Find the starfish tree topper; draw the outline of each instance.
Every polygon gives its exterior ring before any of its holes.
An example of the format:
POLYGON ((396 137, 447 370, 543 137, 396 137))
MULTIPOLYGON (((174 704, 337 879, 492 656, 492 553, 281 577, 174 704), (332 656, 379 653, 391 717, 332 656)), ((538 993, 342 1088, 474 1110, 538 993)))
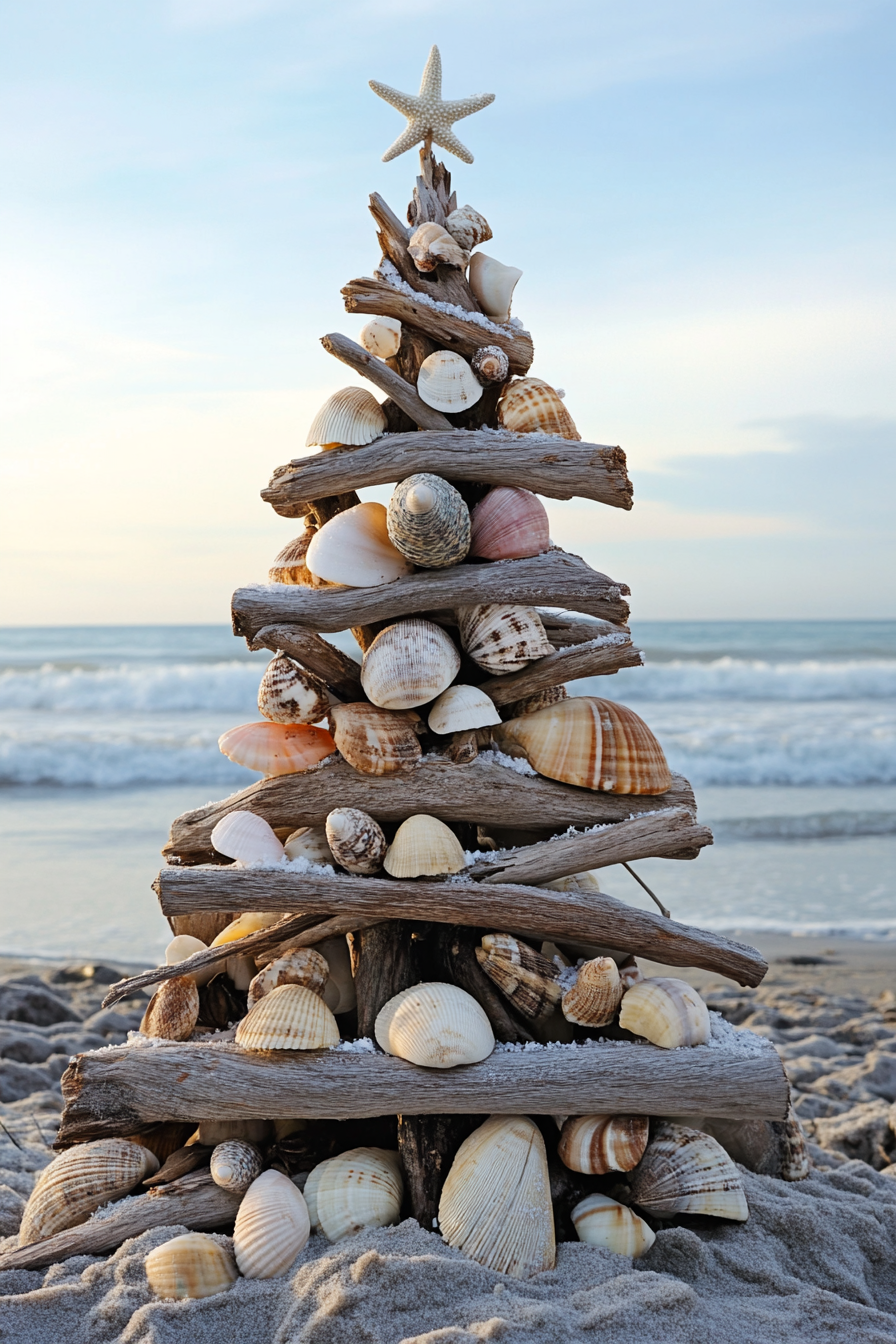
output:
POLYGON ((470 96, 462 99, 443 100, 441 95, 442 81, 441 59, 438 47, 433 45, 423 75, 418 96, 405 94, 385 84, 372 80, 368 83, 376 94, 405 115, 408 121, 407 129, 399 136, 382 157, 385 163, 430 137, 434 143, 468 163, 473 163, 473 155, 456 136, 452 129, 453 123, 482 109, 494 101, 495 95, 490 93, 470 96))

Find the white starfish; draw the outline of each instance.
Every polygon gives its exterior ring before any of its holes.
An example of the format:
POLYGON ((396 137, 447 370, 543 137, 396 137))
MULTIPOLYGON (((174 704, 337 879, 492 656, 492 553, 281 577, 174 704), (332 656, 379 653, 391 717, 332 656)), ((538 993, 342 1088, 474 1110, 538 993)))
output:
POLYGON ((451 129, 454 122, 482 109, 494 101, 495 94, 480 94, 461 99, 444 101, 441 96, 442 74, 441 59, 438 47, 433 45, 423 75, 418 96, 406 94, 377 81, 369 81, 372 90, 408 118, 408 126, 382 157, 383 161, 389 161, 431 136, 433 142, 468 163, 473 163, 473 155, 459 140, 451 129))

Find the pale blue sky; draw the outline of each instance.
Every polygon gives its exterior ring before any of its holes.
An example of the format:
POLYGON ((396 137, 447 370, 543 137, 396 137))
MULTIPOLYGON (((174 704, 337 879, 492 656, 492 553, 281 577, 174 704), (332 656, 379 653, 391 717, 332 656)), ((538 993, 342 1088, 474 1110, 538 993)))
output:
POLYGON ((360 328, 341 308, 340 285, 372 270, 378 256, 365 199, 379 189, 402 214, 417 170, 413 152, 385 166, 379 159, 404 122, 366 87, 372 77, 414 92, 432 41, 442 48, 446 97, 494 90, 496 103, 457 127, 477 159, 471 167, 448 158, 460 199, 485 212, 496 235, 488 250, 524 270, 513 308, 536 337, 535 373, 562 387, 584 437, 626 447, 637 496, 632 514, 574 503, 550 506, 555 539, 632 586, 634 614, 646 618, 895 616, 893 520, 896 390, 894 386, 894 4, 850 0, 645 3, 389 0, 311 4, 288 0, 42 0, 0 3, 0 443, 3 570, 0 623, 226 620, 230 589, 263 573, 295 528, 257 499, 272 467, 302 452, 308 423, 325 396, 348 380, 316 342, 323 332, 360 328))

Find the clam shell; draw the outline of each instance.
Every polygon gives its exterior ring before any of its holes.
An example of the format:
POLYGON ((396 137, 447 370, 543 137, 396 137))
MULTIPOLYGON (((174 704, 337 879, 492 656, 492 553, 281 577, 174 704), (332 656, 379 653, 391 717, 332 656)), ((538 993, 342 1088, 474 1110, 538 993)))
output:
POLYGON ((288 1177, 274 1170, 267 1170, 257 1177, 244 1196, 235 1220, 233 1243, 237 1266, 246 1278, 269 1278, 284 1274, 307 1242, 310 1232, 309 1214, 303 1195, 288 1177))
POLYGON ((597 957, 584 963, 578 973, 575 983, 563 996, 561 1006, 564 1018, 581 1026, 596 1027, 610 1023, 616 1014, 623 996, 623 987, 615 961, 609 957, 597 957))
POLYGON ((484 1011, 473 997, 456 986, 442 983, 424 983, 402 991, 386 1003, 377 1016, 374 1029, 376 1041, 385 1052, 424 1067, 442 1069, 481 1061, 492 1053, 495 1042, 490 1023, 484 1011))
POLYGON ((316 1183, 315 1194, 316 1221, 331 1242, 336 1242, 368 1228, 377 1228, 399 1223, 404 1190, 398 1153, 376 1148, 356 1148, 327 1161, 316 1183))
POLYGON ((467 685, 452 685, 437 697, 429 713, 428 726, 431 731, 441 735, 493 725, 501 721, 499 713, 493 701, 479 688, 467 685))
POLYGON ((235 1038, 237 1045, 250 1050, 309 1050, 326 1048, 339 1042, 339 1028, 331 1011, 319 996, 305 986, 286 984, 273 989, 255 1004, 237 1026, 235 1038))
POLYGON ((355 988, 347 940, 345 936, 336 936, 322 941, 316 945, 316 949, 326 960, 329 970, 329 977, 324 990, 324 1001, 335 1014, 350 1012, 356 1005, 355 988))
POLYGON ((667 1217, 679 1213, 695 1213, 741 1221, 747 1221, 749 1212, 741 1180, 734 1163, 716 1140, 699 1131, 673 1123, 662 1123, 656 1131, 631 1179, 631 1197, 637 1205, 658 1217, 667 1217))
POLYGON ((444 227, 451 236, 456 239, 462 248, 469 252, 477 245, 492 238, 493 234, 487 221, 482 214, 469 205, 464 205, 450 213, 446 219, 444 227))
POLYGON ((408 818, 398 827, 392 843, 386 851, 382 866, 394 878, 410 878, 427 875, 431 876, 459 872, 466 866, 465 852, 455 834, 439 819, 423 814, 417 814, 408 818))
POLYGON ((499 933, 484 936, 480 947, 476 949, 477 961, 496 986, 524 1015, 532 1020, 546 1019, 551 1015, 559 1002, 562 994, 556 966, 525 943, 508 934, 499 933))
POLYGON ((319 588, 331 586, 326 580, 320 579, 309 571, 306 564, 306 553, 317 529, 306 528, 300 536, 287 544, 278 554, 268 573, 268 578, 271 583, 278 583, 319 588))
POLYGON ((483 1266, 522 1279, 554 1267, 556 1252, 549 1175, 544 1141, 538 1128, 525 1116, 491 1116, 462 1143, 444 1185, 438 1211, 439 1228, 445 1241, 483 1266))
POLYGON ((211 1175, 215 1184, 224 1189, 236 1193, 244 1193, 263 1170, 263 1161, 260 1153, 256 1147, 242 1140, 228 1140, 216 1146, 211 1155, 210 1164, 211 1175))
POLYGON ((19 1233, 19 1246, 26 1246, 84 1222, 101 1206, 124 1197, 146 1178, 158 1171, 159 1159, 147 1148, 132 1140, 113 1138, 76 1145, 54 1158, 40 1174, 25 1207, 19 1233))
POLYGON ((313 537, 306 555, 307 568, 316 576, 338 584, 356 587, 375 586, 393 581, 412 572, 414 567, 394 546, 388 536, 386 507, 379 503, 368 500, 333 516, 313 537))
POLYGON ((381 869, 387 849, 387 843, 383 832, 378 824, 368 813, 356 808, 336 808, 328 815, 326 825, 327 839, 336 862, 352 873, 372 873, 381 869))
MULTIPOLYGON (((167 946, 165 956, 165 965, 172 965, 178 964, 198 952, 205 951, 207 946, 203 941, 188 934, 179 934, 167 946)), ((200 971, 192 972, 190 976, 199 988, 205 985, 219 973, 219 966, 211 965, 200 971)))
POLYGON ((502 395, 498 409, 499 422, 504 429, 519 433, 535 433, 558 436, 570 440, 581 440, 580 436, 570 414, 556 390, 539 378, 525 377, 512 381, 502 395))
POLYGON ((420 397, 427 405, 444 412, 460 412, 477 403, 482 396, 483 388, 467 362, 460 355, 447 351, 436 351, 422 362, 417 378, 417 391, 420 397))
POLYGON ((218 852, 245 864, 258 863, 277 863, 284 856, 284 848, 267 821, 256 814, 246 810, 236 810, 227 814, 216 824, 211 833, 211 843, 218 852))
POLYGON ((478 380, 485 386, 506 381, 509 373, 509 359, 505 351, 497 346, 484 346, 478 348, 470 359, 471 367, 478 380))
POLYGON ((501 710, 502 717, 505 721, 514 718, 518 718, 537 711, 550 705, 558 703, 569 698, 568 693, 564 685, 556 685, 534 693, 530 696, 503 706, 501 710))
POLYGON ((248 991, 248 1007, 252 1006, 278 986, 289 984, 302 985, 323 998, 325 988, 329 975, 329 968, 325 958, 312 948, 299 948, 269 962, 251 981, 248 991))
POLYGON ((325 729, 303 724, 287 725, 265 721, 245 724, 230 729, 219 738, 218 745, 222 753, 235 762, 270 777, 299 772, 309 769, 337 750, 333 739, 325 729))
POLYGON ((536 494, 522 488, 506 486, 497 486, 490 490, 474 507, 471 517, 471 537, 469 555, 479 558, 494 560, 535 556, 547 551, 551 546, 548 514, 536 494))
POLYGON ((326 717, 331 702, 324 682, 281 653, 269 663, 261 682, 258 695, 258 709, 266 719, 281 724, 313 724, 326 717))
POLYGON ((284 843, 285 857, 291 861, 303 858, 316 865, 332 865, 334 861, 326 839, 326 832, 323 826, 317 827, 302 827, 292 832, 284 843))
POLYGON ((646 1148, 649 1136, 649 1118, 636 1116, 588 1115, 568 1118, 562 1127, 558 1150, 561 1161, 571 1170, 588 1174, 604 1174, 611 1171, 629 1172, 638 1164, 646 1148))
POLYGON ((377 776, 389 775, 413 767, 422 754, 417 728, 420 722, 419 716, 411 712, 393 712, 362 702, 331 706, 330 717, 336 747, 347 762, 361 773, 377 776))
POLYGON ((668 977, 649 977, 640 979, 625 992, 620 1010, 620 1026, 658 1046, 669 1049, 706 1044, 710 1037, 710 1021, 707 1007, 696 990, 685 981, 668 977))
POLYGON ((413 564, 427 568, 443 568, 459 564, 466 556, 470 547, 471 524, 469 511, 461 495, 451 484, 434 474, 421 472, 408 477, 397 485, 391 496, 387 512, 387 530, 393 545, 413 564))
POLYGON ((505 265, 485 253, 477 252, 472 255, 469 270, 469 284, 484 313, 493 321, 503 324, 509 322, 513 292, 523 273, 520 269, 505 265))
POLYGON ((148 1284, 155 1296, 162 1299, 198 1299, 212 1296, 228 1289, 239 1276, 230 1252, 210 1235, 192 1232, 173 1238, 150 1251, 146 1257, 145 1268, 148 1284))
POLYGON ((579 1202, 570 1213, 580 1242, 597 1246, 635 1259, 646 1253, 655 1242, 655 1234, 648 1224, 630 1209, 605 1195, 594 1193, 579 1202))
POLYGON ((383 434, 386 428, 386 417, 380 405, 367 389, 358 387, 347 387, 336 392, 325 402, 313 420, 306 441, 306 447, 318 445, 325 448, 343 445, 352 446, 366 445, 383 434))
POLYGON ((509 604, 479 604, 458 608, 456 613, 462 647, 480 668, 497 675, 504 675, 523 668, 531 662, 554 652, 535 609, 509 604))
POLYGON ((397 355, 401 342, 401 324, 399 320, 386 317, 375 317, 365 324, 360 334, 360 343, 370 353, 385 360, 397 355))
POLYGON ((423 619, 409 619, 389 626, 378 633, 364 654, 361 675, 363 689, 374 704, 387 710, 406 710, 429 702, 447 688, 459 671, 461 659, 453 640, 439 625, 423 619))
POLYGON ((427 222, 420 225, 412 234, 408 243, 408 251, 418 271, 423 273, 432 272, 441 262, 464 270, 469 262, 469 253, 447 229, 434 222, 427 222))
POLYGON ((151 998, 140 1025, 141 1032, 146 1036, 177 1041, 187 1041, 195 1030, 199 1013, 199 995, 196 981, 191 974, 171 978, 162 983, 151 998))

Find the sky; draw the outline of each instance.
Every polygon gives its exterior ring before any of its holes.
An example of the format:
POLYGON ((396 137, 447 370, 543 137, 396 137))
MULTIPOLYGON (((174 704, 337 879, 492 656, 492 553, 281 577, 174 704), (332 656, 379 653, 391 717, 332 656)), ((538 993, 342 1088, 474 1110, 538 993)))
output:
POLYGON ((583 439, 625 447, 636 494, 634 511, 548 500, 553 539, 632 588, 633 616, 645 619, 896 618, 894 519, 896 441, 894 187, 894 4, 867 0, 611 0, 452 0, 127 0, 0 0, 0 624, 224 622, 233 588, 260 578, 297 529, 258 498, 274 467, 302 453, 313 413, 349 376, 317 343, 330 330, 357 337, 362 322, 344 313, 339 288, 379 261, 366 197, 379 190, 402 216, 417 172, 416 152, 380 162, 405 120, 367 88, 371 77, 415 93, 432 42, 442 49, 445 97, 494 91, 496 102, 456 127, 476 163, 447 159, 460 200, 482 211, 494 229, 489 253, 523 270, 513 310, 535 336, 535 374, 562 388, 583 439))

